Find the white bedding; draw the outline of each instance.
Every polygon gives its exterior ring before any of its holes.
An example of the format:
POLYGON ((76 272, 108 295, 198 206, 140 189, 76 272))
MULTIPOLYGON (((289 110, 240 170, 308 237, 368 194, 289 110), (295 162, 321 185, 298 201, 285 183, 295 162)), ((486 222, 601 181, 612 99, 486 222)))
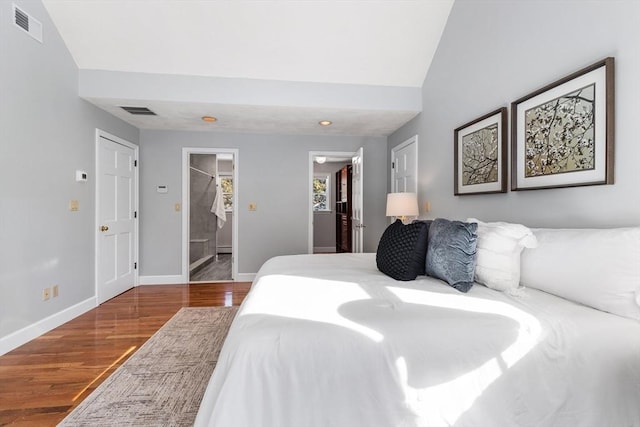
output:
POLYGON ((279 256, 265 263, 233 323, 202 402, 195 425, 223 427, 329 427, 454 426, 458 427, 557 426, 640 426, 640 322, 591 309, 529 288, 524 297, 514 297, 477 285, 464 295, 438 280, 425 277, 409 282, 398 282, 382 274, 375 268, 375 254, 279 256))

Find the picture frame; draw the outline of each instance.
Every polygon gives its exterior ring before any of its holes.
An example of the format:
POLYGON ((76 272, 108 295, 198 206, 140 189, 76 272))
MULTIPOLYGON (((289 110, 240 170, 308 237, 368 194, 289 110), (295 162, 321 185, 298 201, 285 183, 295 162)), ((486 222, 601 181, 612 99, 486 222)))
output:
POLYGON ((511 187, 513 191, 609 184, 614 184, 614 57, 608 57, 522 97, 511 104, 511 115, 512 172, 511 187))
POLYGON ((502 107, 461 126, 454 130, 454 196, 497 193, 507 193, 507 160, 508 139, 507 126, 507 107, 502 107))

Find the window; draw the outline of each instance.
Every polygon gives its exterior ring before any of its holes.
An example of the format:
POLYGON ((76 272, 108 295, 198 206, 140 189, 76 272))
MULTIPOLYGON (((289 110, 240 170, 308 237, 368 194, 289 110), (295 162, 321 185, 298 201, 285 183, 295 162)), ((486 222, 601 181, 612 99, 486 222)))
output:
POLYGON ((220 181, 225 209, 228 213, 233 211, 233 180, 232 176, 220 175, 220 181))
POLYGON ((313 180, 313 198, 312 202, 314 211, 331 211, 330 204, 330 175, 316 175, 313 180))

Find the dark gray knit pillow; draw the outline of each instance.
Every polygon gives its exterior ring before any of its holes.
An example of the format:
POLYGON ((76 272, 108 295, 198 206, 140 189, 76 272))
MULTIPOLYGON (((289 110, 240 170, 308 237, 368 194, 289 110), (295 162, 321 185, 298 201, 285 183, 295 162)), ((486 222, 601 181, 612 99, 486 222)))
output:
POLYGON ((446 281, 449 285, 462 292, 468 292, 474 282, 474 274, 477 239, 477 223, 467 223, 436 218, 430 226, 428 238, 428 248, 426 256, 426 274, 433 277, 446 281))
POLYGON ((427 251, 427 241, 429 226, 430 223, 421 221, 405 225, 398 219, 386 229, 381 238, 378 247, 376 255, 376 263, 379 270, 385 274, 395 279, 404 281, 413 280, 419 275, 425 274, 424 265, 424 261, 427 251))

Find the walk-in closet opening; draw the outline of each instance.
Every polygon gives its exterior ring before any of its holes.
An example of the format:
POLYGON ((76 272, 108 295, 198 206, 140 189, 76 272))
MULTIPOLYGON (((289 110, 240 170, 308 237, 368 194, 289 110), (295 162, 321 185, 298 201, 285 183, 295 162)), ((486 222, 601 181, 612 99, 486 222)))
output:
POLYGON ((234 184, 234 157, 232 153, 189 153, 188 164, 189 189, 188 258, 188 270, 189 282, 202 282, 229 281, 233 280, 233 234, 234 208, 233 204, 234 184))

